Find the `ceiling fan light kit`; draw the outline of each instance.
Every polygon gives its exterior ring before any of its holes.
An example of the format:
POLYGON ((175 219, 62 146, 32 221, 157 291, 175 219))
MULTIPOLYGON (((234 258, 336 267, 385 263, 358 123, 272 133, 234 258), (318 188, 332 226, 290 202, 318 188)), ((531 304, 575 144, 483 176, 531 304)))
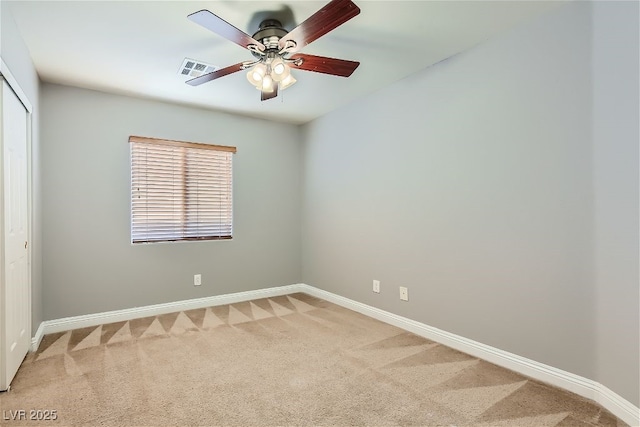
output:
POLYGON ((274 98, 278 95, 278 91, 286 89, 297 82, 291 72, 292 68, 344 77, 349 77, 359 65, 360 62, 296 53, 302 48, 346 22, 360 13, 360 9, 350 0, 333 0, 291 31, 285 30, 277 19, 266 19, 262 21, 257 32, 250 36, 207 10, 198 11, 188 16, 190 20, 231 41, 249 50, 256 59, 232 65, 203 75, 187 81, 189 85, 196 86, 221 77, 243 70, 248 70, 246 79, 260 91, 262 101, 274 98))
POLYGON ((266 91, 273 91, 274 85, 278 85, 281 91, 295 83, 296 79, 292 77, 290 68, 283 55, 279 53, 270 52, 264 53, 262 52, 255 55, 265 55, 259 57, 258 61, 243 63, 243 68, 249 68, 247 75, 247 80, 259 90, 266 91))

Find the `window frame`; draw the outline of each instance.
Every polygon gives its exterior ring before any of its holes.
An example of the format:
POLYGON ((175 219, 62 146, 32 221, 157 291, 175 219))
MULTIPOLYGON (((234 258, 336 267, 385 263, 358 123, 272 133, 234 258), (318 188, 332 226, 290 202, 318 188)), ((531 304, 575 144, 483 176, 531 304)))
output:
POLYGON ((193 241, 230 240, 233 238, 233 156, 237 151, 237 147, 202 143, 172 140, 138 136, 129 136, 130 152, 130 242, 133 245, 159 243, 193 241), (231 153, 229 172, 230 185, 229 183, 230 210, 231 218, 229 224, 229 235, 217 235, 185 236, 188 222, 189 198, 190 192, 186 190, 188 179, 189 169, 187 159, 189 151, 185 151, 182 160, 181 181, 185 190, 182 195, 182 199, 179 205, 182 209, 183 215, 180 221, 183 231, 181 236, 152 239, 135 238, 134 231, 134 159, 133 155, 134 143, 148 144, 157 146, 161 145, 182 148, 186 150, 203 150, 223 152, 227 152, 231 153))

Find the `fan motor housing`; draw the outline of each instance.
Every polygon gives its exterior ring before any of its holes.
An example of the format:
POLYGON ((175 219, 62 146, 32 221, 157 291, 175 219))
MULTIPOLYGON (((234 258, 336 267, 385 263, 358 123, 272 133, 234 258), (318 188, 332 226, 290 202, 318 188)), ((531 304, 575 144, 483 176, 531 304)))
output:
MULTIPOLYGON (((252 35, 254 39, 262 42, 266 39, 267 40, 275 36, 278 40, 286 35, 289 32, 283 28, 281 22, 275 19, 267 19, 262 21, 257 32, 252 35)), ((267 42, 265 45, 268 49, 278 49, 277 45, 275 46, 268 46, 267 44, 272 44, 267 42)))

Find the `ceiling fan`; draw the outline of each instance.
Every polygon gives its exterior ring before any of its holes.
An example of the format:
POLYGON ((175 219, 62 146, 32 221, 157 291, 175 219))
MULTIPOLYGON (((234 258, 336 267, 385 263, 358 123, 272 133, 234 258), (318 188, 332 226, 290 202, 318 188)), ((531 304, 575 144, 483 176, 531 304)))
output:
POLYGON ((239 63, 208 73, 187 81, 189 85, 196 86, 239 71, 250 69, 246 77, 261 93, 261 101, 275 98, 278 94, 278 89, 283 90, 295 83, 295 79, 291 74, 291 68, 345 77, 349 77, 359 65, 359 62, 298 53, 302 48, 351 19, 360 13, 360 9, 350 0, 331 0, 330 2, 291 31, 285 30, 277 19, 266 19, 262 21, 257 32, 250 36, 208 10, 201 10, 189 15, 188 19, 221 36, 249 50, 256 59, 239 63))

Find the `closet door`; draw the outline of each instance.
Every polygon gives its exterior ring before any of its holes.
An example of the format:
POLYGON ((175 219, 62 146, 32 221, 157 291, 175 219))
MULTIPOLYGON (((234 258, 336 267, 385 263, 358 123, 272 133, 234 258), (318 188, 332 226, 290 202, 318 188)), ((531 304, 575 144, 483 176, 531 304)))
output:
POLYGON ((2 293, 0 313, 3 317, 1 324, 4 329, 2 348, 2 363, 0 379, 0 390, 7 389, 29 349, 30 343, 30 321, 31 317, 30 296, 30 284, 28 248, 28 175, 27 148, 28 138, 27 129, 28 117, 26 109, 4 79, 2 85, 2 175, 3 227, 4 259, 2 263, 2 293))

